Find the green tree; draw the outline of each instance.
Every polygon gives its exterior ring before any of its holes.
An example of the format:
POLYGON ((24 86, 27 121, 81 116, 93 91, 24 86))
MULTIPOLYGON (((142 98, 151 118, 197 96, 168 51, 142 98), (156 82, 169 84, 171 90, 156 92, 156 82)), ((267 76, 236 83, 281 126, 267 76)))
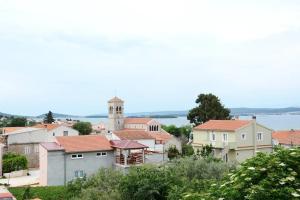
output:
POLYGON ((77 123, 73 125, 73 128, 79 131, 80 135, 89 135, 92 131, 92 124, 89 122, 77 122, 77 123))
POLYGON ((43 121, 45 123, 51 124, 51 123, 55 122, 53 115, 53 114, 50 110, 45 116, 45 117, 43 121))
POLYGON ((174 125, 162 125, 162 129, 163 129, 167 132, 177 137, 184 137, 188 139, 192 130, 192 127, 188 125, 179 127, 177 127, 174 125))
POLYGON ((179 150, 177 149, 175 145, 172 146, 171 145, 167 151, 168 155, 168 158, 171 159, 177 158, 180 154, 179 150))
POLYGON ((15 127, 25 127, 27 123, 27 119, 23 117, 15 117, 17 118, 12 118, 8 125, 8 126, 15 127))
POLYGON ((192 146, 193 145, 187 144, 183 144, 182 147, 182 155, 185 156, 190 156, 194 155, 194 150, 192 146))
POLYGON ((231 119, 230 112, 230 110, 222 105, 219 98, 216 96, 210 93, 211 94, 200 94, 196 100, 196 102, 198 106, 190 110, 188 114, 187 119, 195 126, 206 122, 210 120, 218 120, 231 119))

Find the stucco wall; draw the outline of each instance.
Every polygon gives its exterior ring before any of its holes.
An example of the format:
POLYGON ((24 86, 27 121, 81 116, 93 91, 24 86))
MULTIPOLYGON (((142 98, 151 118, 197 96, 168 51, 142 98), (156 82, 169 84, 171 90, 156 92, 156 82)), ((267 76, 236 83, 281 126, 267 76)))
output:
POLYGON ((86 175, 89 176, 95 173, 101 168, 109 168, 113 167, 115 157, 114 155, 114 151, 105 151, 107 152, 107 156, 101 157, 96 157, 96 152, 82 153, 84 158, 80 159, 72 159, 71 156, 73 154, 66 154, 66 180, 69 181, 75 178, 75 171, 79 170, 83 170, 86 175))
POLYGON ((47 185, 47 179, 48 175, 47 177, 48 163, 48 153, 47 151, 43 146, 39 145, 39 157, 40 173, 40 185, 45 186, 47 185))
POLYGON ((52 152, 48 152, 47 161, 47 185, 51 186, 60 185, 64 185, 65 176, 65 172, 64 163, 65 165, 64 158, 64 152, 62 151, 50 151, 52 152))

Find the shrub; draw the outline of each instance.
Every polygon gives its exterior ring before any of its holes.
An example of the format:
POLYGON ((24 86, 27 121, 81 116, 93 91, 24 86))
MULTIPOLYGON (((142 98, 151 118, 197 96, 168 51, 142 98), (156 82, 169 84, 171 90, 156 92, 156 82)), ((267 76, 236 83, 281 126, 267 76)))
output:
POLYGON ((183 144, 182 149, 182 155, 185 156, 190 156, 194 155, 194 150, 192 146, 192 145, 187 144, 183 144))
POLYGON ((3 163, 2 167, 3 173, 9 173, 13 171, 24 170, 24 169, 28 169, 28 162, 26 157, 22 155, 17 154, 8 152, 9 153, 4 154, 3 157, 3 163))
POLYGON ((179 156, 180 154, 177 148, 175 147, 177 146, 173 146, 169 147, 168 151, 167 149, 168 157, 169 159, 173 159, 179 156))
POLYGON ((28 192, 28 187, 23 187, 9 188, 9 191, 19 200, 23 199, 23 196, 25 197, 29 194, 29 197, 32 198, 38 198, 44 200, 64 200, 68 199, 67 196, 66 187, 62 186, 50 186, 46 187, 30 187, 30 189, 28 192), (26 194, 25 196, 23 195, 25 194, 26 194))

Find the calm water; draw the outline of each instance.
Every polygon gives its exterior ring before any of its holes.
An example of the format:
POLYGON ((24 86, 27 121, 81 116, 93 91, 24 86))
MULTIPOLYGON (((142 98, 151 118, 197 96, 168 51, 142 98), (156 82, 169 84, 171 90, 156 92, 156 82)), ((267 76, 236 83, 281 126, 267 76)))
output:
MULTIPOLYGON (((300 115, 257 115, 257 122, 261 124, 275 130, 282 130, 287 129, 285 130, 294 129, 300 129, 300 115)), ((173 124, 177 126, 180 126, 189 124, 189 121, 185 118, 187 117, 180 117, 178 118, 161 118, 155 119, 158 121, 163 124, 169 125, 173 124)), ((100 122, 107 122, 107 118, 78 118, 78 120, 91 122, 92 124, 96 124, 100 122)), ((251 119, 251 117, 249 116, 243 116, 239 118, 242 119, 251 119)))

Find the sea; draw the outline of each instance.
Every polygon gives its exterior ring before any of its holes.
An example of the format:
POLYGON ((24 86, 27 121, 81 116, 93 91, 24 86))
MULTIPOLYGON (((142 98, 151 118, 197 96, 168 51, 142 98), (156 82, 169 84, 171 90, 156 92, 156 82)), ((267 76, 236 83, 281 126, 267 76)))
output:
MULTIPOLYGON (((280 115, 256 115, 257 121, 259 123, 265 126, 274 130, 284 130, 299 129, 300 131, 300 115, 286 114, 282 114, 280 115)), ((162 124, 167 125, 172 125, 181 126, 188 125, 190 124, 186 117, 179 117, 175 118, 154 118, 162 124)), ((78 120, 82 121, 91 122, 92 124, 105 123, 109 120, 106 118, 74 118, 74 120, 78 120)), ((240 116, 239 119, 250 119, 253 117, 251 116, 240 116)))

